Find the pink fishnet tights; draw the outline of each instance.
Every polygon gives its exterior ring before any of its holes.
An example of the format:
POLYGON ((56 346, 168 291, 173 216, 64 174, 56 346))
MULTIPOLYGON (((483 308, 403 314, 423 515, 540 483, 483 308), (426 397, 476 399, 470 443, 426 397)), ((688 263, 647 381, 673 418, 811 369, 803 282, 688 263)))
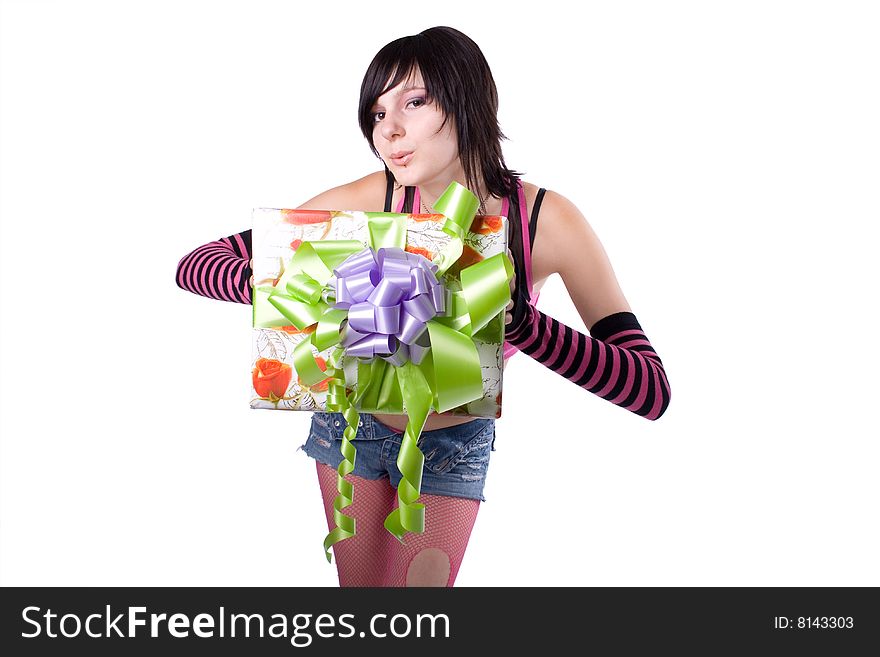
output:
MULTIPOLYGON (((480 500, 423 494, 417 500, 425 505, 425 531, 421 533, 410 533, 404 536, 405 546, 386 530, 383 524, 386 517, 397 505, 397 492, 388 479, 369 480, 350 474, 345 476, 354 486, 353 503, 342 512, 356 519, 356 531, 353 537, 338 542, 331 547, 341 587, 361 586, 403 587, 420 585, 414 573, 409 572, 412 561, 423 549, 432 548, 442 551, 449 558, 449 575, 445 586, 452 587, 459 571, 480 505, 480 500)), ((336 486, 337 472, 330 466, 317 461, 317 471, 329 529, 334 529, 333 502, 338 492, 336 486)))

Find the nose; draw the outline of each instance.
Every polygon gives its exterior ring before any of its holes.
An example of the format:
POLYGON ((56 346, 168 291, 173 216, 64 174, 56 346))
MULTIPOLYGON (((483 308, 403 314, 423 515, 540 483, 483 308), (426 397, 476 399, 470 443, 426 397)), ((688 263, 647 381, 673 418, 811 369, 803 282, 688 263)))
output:
POLYGON ((393 140, 396 137, 403 137, 406 133, 402 122, 396 113, 387 112, 380 125, 380 132, 385 139, 389 141, 393 140))

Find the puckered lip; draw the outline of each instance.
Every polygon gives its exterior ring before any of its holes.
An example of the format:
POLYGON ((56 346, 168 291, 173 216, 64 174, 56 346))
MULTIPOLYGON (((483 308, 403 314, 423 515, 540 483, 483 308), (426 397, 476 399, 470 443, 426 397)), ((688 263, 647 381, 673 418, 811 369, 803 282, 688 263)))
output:
POLYGON ((401 159, 406 156, 414 152, 412 151, 399 151, 394 153, 393 153, 388 156, 392 159, 401 159))

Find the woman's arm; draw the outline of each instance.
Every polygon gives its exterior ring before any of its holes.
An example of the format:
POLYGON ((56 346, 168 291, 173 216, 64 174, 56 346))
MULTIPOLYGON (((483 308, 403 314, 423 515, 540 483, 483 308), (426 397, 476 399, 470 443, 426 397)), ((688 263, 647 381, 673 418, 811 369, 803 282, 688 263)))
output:
POLYGON ((574 383, 607 400, 648 419, 657 419, 665 412, 670 400, 670 388, 662 362, 645 334, 623 295, 604 248, 584 217, 571 202, 560 195, 548 191, 543 203, 533 257, 552 264, 553 273, 559 273, 580 315, 590 329, 591 337, 575 330, 536 309, 524 298, 517 299, 506 332, 506 340, 536 360, 574 383))
POLYGON ((183 289, 210 298, 246 304, 251 304, 250 277, 252 273, 250 262, 251 256, 251 228, 242 232, 208 243, 197 248, 179 261, 176 278, 177 285, 183 289))
MULTIPOLYGON (((202 245, 182 258, 178 264, 176 278, 177 285, 183 289, 210 298, 246 304, 252 303, 252 232, 248 230, 202 245)), ((297 209, 361 209, 381 212, 385 181, 384 171, 370 174, 360 179, 328 190, 300 205, 297 209)))

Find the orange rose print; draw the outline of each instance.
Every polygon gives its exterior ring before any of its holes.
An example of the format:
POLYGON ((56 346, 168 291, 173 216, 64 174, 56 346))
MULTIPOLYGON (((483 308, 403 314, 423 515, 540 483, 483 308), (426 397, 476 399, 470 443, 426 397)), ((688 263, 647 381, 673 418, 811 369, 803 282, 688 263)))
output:
POLYGON ((287 210, 281 210, 282 217, 284 222, 296 225, 303 225, 321 223, 330 221, 332 217, 331 212, 327 211, 287 210))
POLYGON ((284 397, 292 379, 293 371, 290 366, 275 359, 258 358, 252 373, 253 388, 261 398, 271 399, 271 395, 279 399, 284 397))
POLYGON ((276 327, 277 329, 289 334, 293 335, 302 333, 305 334, 309 334, 314 333, 317 327, 317 322, 301 330, 295 326, 291 325, 276 327))
MULTIPOLYGON (((308 387, 311 391, 320 392, 325 391, 328 389, 330 377, 327 378, 311 386, 304 386, 298 375, 297 380, 298 384, 304 387, 308 387)), ((321 371, 326 371, 327 367, 326 361, 320 356, 316 356, 315 359, 321 371)))
POLYGON ((432 261, 435 255, 435 254, 428 250, 424 248, 411 245, 407 244, 405 247, 405 251, 423 256, 430 261, 432 261))
POLYGON ((502 228, 502 224, 501 217, 493 215, 487 216, 481 215, 477 215, 474 220, 470 229, 471 232, 477 234, 487 234, 499 232, 502 228))
POLYGON ((462 254, 458 260, 450 266, 449 271, 451 274, 456 275, 460 274, 461 270, 465 269, 470 266, 485 259, 485 257, 466 243, 463 245, 462 254))

